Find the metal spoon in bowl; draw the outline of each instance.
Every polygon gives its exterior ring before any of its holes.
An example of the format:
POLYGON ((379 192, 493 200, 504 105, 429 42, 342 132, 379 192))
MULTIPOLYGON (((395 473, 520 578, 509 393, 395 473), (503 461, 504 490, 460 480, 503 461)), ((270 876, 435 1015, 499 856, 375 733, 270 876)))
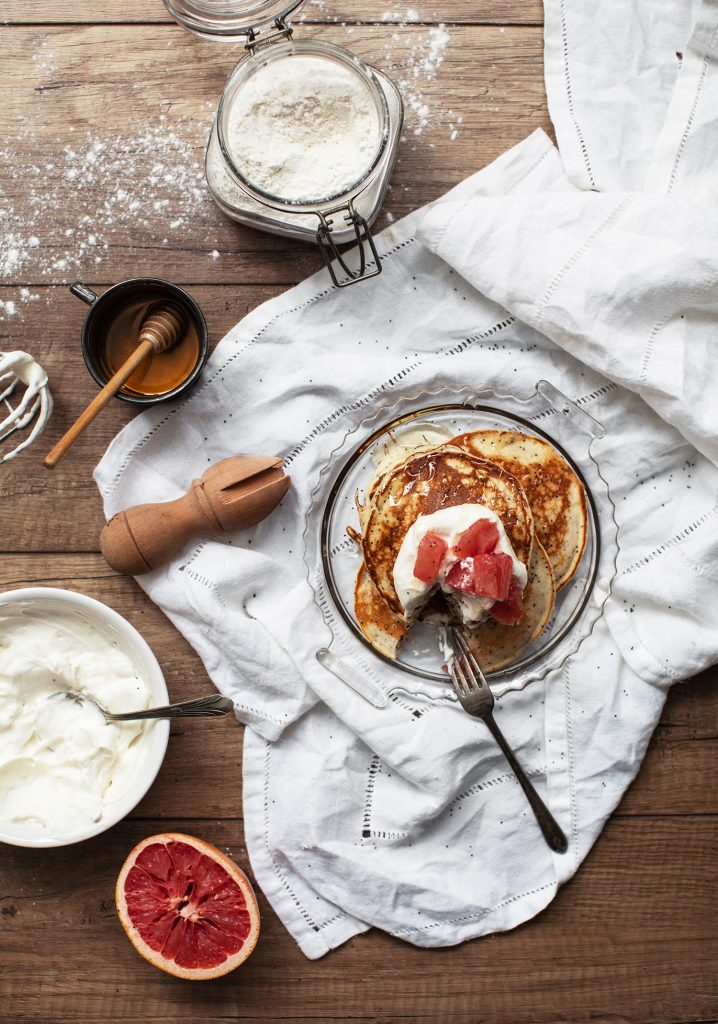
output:
POLYGON ((62 698, 73 701, 80 705, 84 703, 94 705, 105 718, 106 723, 128 721, 199 717, 217 717, 229 713, 234 707, 233 701, 217 693, 203 697, 164 706, 122 713, 111 713, 103 707, 89 694, 72 691, 59 691, 51 695, 49 699, 62 698))

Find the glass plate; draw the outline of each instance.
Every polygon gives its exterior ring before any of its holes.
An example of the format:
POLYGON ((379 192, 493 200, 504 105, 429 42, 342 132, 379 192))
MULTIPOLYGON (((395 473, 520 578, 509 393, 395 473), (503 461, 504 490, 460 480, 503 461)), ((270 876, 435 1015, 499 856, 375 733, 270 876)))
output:
POLYGON ((390 439, 401 441, 402 434, 419 426, 439 428, 453 436, 478 429, 518 430, 545 439, 567 460, 584 484, 587 501, 587 539, 584 554, 571 581, 558 592, 553 614, 542 635, 509 666, 488 676, 496 694, 519 688, 561 666, 590 632, 603 611, 615 572, 618 542, 613 503, 596 454, 596 443, 606 434, 602 425, 575 405, 548 381, 540 381, 529 398, 465 390, 425 391, 380 408, 346 435, 322 472, 313 494, 305 530, 305 560, 315 599, 332 634, 332 644, 317 651, 318 660, 369 699, 381 705, 394 690, 445 698, 448 679, 439 647, 437 626, 426 623, 415 624, 402 642, 396 662, 376 652, 360 631, 354 611, 354 586, 361 559, 357 546, 347 533, 347 526, 359 529, 354 495, 361 497, 376 473, 373 455, 390 439))

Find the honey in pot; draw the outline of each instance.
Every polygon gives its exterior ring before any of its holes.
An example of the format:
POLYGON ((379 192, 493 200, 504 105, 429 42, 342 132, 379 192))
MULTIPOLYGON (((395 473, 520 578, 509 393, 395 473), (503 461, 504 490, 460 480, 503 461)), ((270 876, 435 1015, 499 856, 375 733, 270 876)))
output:
MULTIPOLYGON (((151 312, 161 305, 163 296, 142 293, 129 296, 107 316, 97 332, 95 342, 96 359, 101 372, 108 379, 113 375, 137 347, 141 326, 151 312)), ((198 330, 192 319, 188 319, 187 326, 180 340, 169 350, 151 355, 132 375, 120 389, 127 394, 147 396, 159 395, 173 390, 187 379, 197 364, 200 351, 200 342, 198 330)))

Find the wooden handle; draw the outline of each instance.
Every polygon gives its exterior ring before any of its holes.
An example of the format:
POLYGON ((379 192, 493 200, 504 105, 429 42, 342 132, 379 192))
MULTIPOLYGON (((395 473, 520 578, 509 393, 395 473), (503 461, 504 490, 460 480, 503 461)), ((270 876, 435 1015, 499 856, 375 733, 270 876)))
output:
POLYGON ((100 538, 101 551, 109 565, 119 572, 129 575, 141 575, 166 563, 194 538, 249 528, 257 524, 273 510, 290 487, 290 478, 284 474, 281 459, 275 457, 235 456, 212 465, 200 479, 194 481, 188 493, 173 501, 135 506, 114 516, 104 528, 100 538))
POLYGON ((153 344, 149 339, 142 342, 123 365, 113 376, 44 459, 45 468, 53 468, 66 453, 79 436, 116 394, 129 377, 154 350, 153 344))
POLYGON ((80 435, 115 395, 129 378, 148 357, 174 345, 184 331, 186 320, 184 313, 178 306, 168 305, 154 312, 143 322, 139 336, 140 342, 138 346, 111 378, 80 416, 44 459, 45 468, 53 468, 66 453, 80 435))
POLYGON ((114 516, 103 530, 100 539, 100 547, 103 555, 112 568, 127 575, 140 575, 167 562, 195 536, 202 533, 211 534, 218 532, 216 521, 207 517, 203 506, 197 495, 200 481, 196 481, 191 491, 175 501, 135 506, 114 516))

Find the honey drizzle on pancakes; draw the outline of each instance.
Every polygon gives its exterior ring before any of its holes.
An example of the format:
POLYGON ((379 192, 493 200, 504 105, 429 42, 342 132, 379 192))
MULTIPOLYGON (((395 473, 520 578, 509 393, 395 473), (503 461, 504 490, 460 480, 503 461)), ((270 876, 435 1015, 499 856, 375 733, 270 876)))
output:
POLYGON ((362 514, 363 535, 362 544, 366 567, 379 592, 392 611, 401 614, 402 608, 393 583, 393 568, 405 534, 420 515, 427 515, 440 509, 461 504, 481 504, 491 509, 500 517, 516 555, 525 565, 529 564, 533 534, 533 519, 530 506, 521 486, 515 478, 495 464, 473 456, 453 445, 442 445, 429 450, 419 451, 385 474, 371 490, 362 514))

